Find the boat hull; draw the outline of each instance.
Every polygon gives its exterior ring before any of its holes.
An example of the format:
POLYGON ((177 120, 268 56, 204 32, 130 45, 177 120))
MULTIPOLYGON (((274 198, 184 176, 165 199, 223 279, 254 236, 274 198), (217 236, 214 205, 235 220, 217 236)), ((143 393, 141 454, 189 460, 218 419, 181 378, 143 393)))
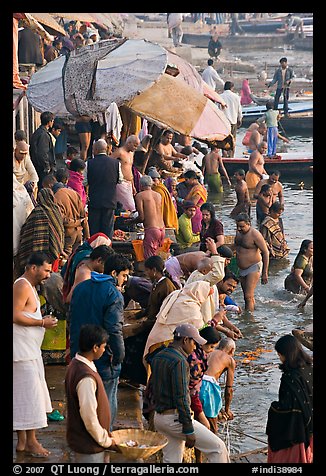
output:
MULTIPOLYGON (((269 159, 265 158, 265 168, 268 173, 270 173, 274 170, 278 170, 282 176, 299 176, 312 174, 313 170, 313 157, 297 158, 287 158, 281 155, 282 159, 269 159)), ((248 157, 241 158, 223 158, 223 162, 226 169, 229 175, 233 175, 235 171, 239 169, 244 169, 246 173, 248 170, 248 157)))
MULTIPOLYGON (((287 118, 283 117, 280 122, 279 131, 281 134, 284 129, 286 132, 291 131, 299 131, 306 134, 308 133, 312 133, 313 129, 313 115, 299 116, 295 116, 291 115, 287 118)), ((255 121, 261 117, 261 113, 260 115, 244 116, 242 122, 242 127, 247 127, 255 121)))

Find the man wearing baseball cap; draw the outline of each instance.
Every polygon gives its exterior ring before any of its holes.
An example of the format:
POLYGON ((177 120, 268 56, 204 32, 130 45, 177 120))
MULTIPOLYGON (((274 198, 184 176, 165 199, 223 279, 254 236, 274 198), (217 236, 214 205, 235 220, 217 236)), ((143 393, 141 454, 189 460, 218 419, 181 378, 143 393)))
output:
POLYGON ((205 454, 209 463, 224 463, 229 462, 229 456, 224 442, 201 423, 193 419, 190 404, 189 382, 190 374, 187 359, 188 355, 193 352, 197 344, 202 345, 206 343, 205 339, 201 337, 197 329, 191 324, 182 324, 175 328, 173 341, 166 347, 149 355, 147 359, 151 367, 151 375, 152 387, 155 404, 154 426, 156 430, 167 437, 168 443, 163 449, 163 463, 182 463, 185 446, 197 448, 205 454))

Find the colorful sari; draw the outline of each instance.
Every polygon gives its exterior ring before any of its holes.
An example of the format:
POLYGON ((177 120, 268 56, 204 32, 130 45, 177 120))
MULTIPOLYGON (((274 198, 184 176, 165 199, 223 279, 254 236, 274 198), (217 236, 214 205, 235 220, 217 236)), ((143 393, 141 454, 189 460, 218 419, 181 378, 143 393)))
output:
POLYGON ((192 227, 193 233, 200 233, 201 229, 202 215, 200 208, 201 205, 207 201, 208 194, 206 188, 199 183, 192 187, 187 196, 186 199, 192 201, 196 206, 196 212, 195 216, 191 219, 192 223, 192 227))
POLYGON ((175 208, 170 194, 166 186, 161 183, 157 184, 153 184, 152 190, 157 192, 161 195, 162 199, 162 210, 163 220, 166 228, 174 228, 178 233, 178 226, 179 228, 177 212, 175 208))
POLYGON ((290 250, 285 239, 283 231, 279 221, 279 219, 275 219, 268 215, 262 220, 260 227, 260 231, 266 243, 269 250, 270 255, 270 259, 280 259, 284 258, 288 256, 290 250))

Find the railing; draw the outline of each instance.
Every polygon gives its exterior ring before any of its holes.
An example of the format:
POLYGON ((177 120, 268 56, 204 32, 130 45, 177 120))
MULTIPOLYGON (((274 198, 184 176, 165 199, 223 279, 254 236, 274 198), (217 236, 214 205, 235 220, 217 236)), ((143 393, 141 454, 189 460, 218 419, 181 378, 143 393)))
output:
POLYGON ((27 136, 27 142, 30 143, 30 137, 36 129, 40 124, 40 115, 29 103, 27 99, 25 91, 14 90, 13 95, 13 145, 15 144, 14 135, 17 130, 24 130, 27 136))

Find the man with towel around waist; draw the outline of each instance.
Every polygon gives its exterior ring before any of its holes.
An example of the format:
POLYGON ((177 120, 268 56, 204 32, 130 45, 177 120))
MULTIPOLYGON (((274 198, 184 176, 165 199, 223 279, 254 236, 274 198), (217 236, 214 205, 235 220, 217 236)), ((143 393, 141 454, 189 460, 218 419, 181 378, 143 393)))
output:
POLYGON ((218 344, 217 349, 212 352, 208 357, 208 367, 204 374, 200 389, 199 396, 203 409, 204 413, 208 420, 212 431, 217 434, 217 421, 218 415, 222 409, 222 397, 221 388, 218 381, 222 373, 226 372, 225 396, 224 400, 225 410, 221 412, 226 419, 233 419, 233 414, 230 408, 233 392, 233 386, 235 366, 235 361, 233 357, 235 350, 235 341, 231 338, 227 337, 222 339, 218 344))
POLYGON ((117 184, 116 191, 117 195, 116 196, 118 202, 120 202, 125 210, 133 211, 137 208, 135 206, 134 195, 136 191, 133 181, 133 175, 132 170, 134 155, 134 153, 137 149, 140 143, 139 138, 135 135, 130 135, 126 140, 125 144, 114 151, 111 155, 111 157, 116 158, 121 162, 121 168, 124 179, 122 182, 117 184))
POLYGON ((147 175, 143 175, 140 179, 141 192, 136 195, 136 206, 138 213, 138 217, 130 221, 135 223, 142 222, 145 230, 145 235, 143 243, 144 251, 144 258, 146 259, 153 255, 157 255, 159 247, 163 245, 165 234, 165 229, 162 212, 162 199, 160 194, 152 190, 153 181, 151 177, 147 175))
POLYGON ((265 241, 260 232, 252 227, 250 217, 245 213, 240 213, 236 218, 236 235, 235 239, 236 255, 236 259, 239 270, 240 281, 244 296, 245 304, 245 311, 254 312, 255 304, 254 292, 260 276, 262 284, 267 284, 268 280, 269 252, 265 241))

